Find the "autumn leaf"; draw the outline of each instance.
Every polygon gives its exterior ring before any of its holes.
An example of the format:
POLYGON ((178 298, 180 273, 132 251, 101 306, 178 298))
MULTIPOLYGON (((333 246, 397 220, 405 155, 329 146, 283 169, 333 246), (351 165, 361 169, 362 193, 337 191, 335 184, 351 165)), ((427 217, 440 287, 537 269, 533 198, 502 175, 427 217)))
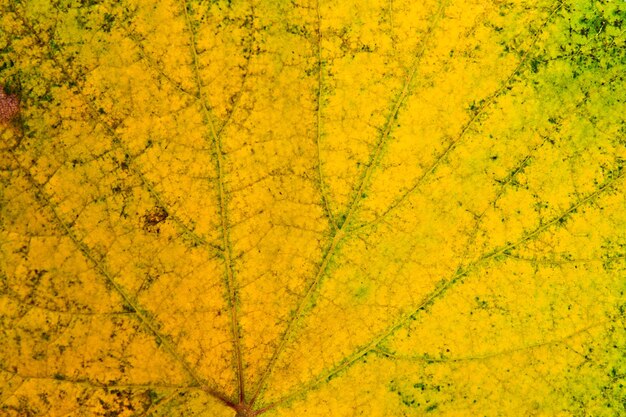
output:
POLYGON ((0 414, 4 416, 498 416, 626 416, 626 168, 626 2, 615 0, 326 1, 224 0, 0 0, 0 220, 0 414))

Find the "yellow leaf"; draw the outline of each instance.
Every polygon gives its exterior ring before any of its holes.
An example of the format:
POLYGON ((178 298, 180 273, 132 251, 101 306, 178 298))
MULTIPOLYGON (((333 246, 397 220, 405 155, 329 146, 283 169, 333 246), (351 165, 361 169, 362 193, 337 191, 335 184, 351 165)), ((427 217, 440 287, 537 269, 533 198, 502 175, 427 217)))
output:
POLYGON ((625 41, 626 2, 611 0, 529 1, 226 0, 0 0, 0 414, 4 416, 470 416, 626 415, 626 202, 624 181, 626 152, 625 41))

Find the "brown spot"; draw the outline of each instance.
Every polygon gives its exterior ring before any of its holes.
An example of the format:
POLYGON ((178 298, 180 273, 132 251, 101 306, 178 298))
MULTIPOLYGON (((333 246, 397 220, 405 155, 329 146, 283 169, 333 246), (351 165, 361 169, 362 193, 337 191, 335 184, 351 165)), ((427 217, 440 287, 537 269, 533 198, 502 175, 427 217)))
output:
POLYGON ((144 230, 149 231, 160 231, 155 227, 167 219, 168 215, 167 211, 163 207, 156 206, 151 210, 147 212, 143 215, 144 230))
POLYGON ((19 113, 20 109, 19 97, 15 94, 7 94, 1 86, 0 88, 0 123, 8 123, 19 113))

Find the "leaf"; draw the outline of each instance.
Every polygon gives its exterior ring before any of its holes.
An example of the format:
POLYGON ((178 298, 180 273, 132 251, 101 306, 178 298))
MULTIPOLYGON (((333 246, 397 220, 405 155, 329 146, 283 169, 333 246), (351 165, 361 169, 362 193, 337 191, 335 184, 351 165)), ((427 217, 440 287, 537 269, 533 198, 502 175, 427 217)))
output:
POLYGON ((80 0, 0 0, 0 107, 2 111, 0 279, 0 411, 5 416, 218 416, 619 415, 626 414, 625 259, 626 255, 625 140, 626 3, 619 1, 316 1, 80 0))

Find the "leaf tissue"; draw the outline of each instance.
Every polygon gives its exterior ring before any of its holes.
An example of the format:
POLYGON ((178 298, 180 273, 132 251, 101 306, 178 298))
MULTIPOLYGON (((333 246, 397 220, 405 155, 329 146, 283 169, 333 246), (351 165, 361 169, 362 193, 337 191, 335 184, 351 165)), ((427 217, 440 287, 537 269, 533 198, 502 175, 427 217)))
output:
POLYGON ((0 416, 284 417, 289 416, 626 416, 626 2, 617 0, 0 0, 0 416))

